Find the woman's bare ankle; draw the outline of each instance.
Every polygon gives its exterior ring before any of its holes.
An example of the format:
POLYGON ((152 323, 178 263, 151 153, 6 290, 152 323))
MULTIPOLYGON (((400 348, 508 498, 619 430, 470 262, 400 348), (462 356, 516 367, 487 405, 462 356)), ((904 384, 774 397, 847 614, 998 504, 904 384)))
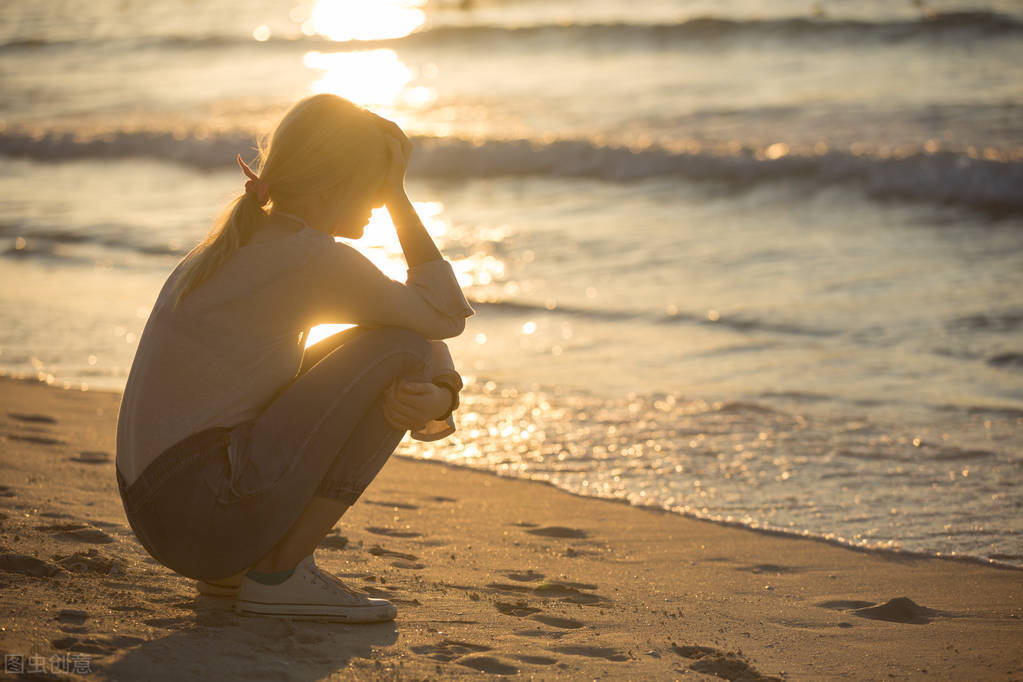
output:
POLYGON ((278 555, 278 553, 274 551, 265 556, 248 570, 255 571, 261 573, 276 573, 291 570, 295 568, 300 560, 278 555))

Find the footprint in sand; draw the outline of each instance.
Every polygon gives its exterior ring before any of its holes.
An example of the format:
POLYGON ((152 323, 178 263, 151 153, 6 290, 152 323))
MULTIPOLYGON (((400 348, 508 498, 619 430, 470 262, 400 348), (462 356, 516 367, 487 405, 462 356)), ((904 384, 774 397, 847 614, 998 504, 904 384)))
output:
POLYGON ((415 510, 420 509, 418 505, 406 503, 390 501, 366 500, 365 503, 367 504, 392 508, 408 510, 415 510))
POLYGON ((457 661, 458 664, 486 673, 500 675, 516 675, 520 671, 516 667, 489 656, 477 656, 462 659, 457 661))
POLYGON ((392 558, 414 562, 418 560, 417 555, 395 551, 384 548, 378 545, 374 545, 367 550, 371 555, 392 558))
POLYGON ((412 651, 427 656, 436 660, 447 662, 469 654, 478 653, 491 650, 491 647, 452 639, 446 639, 434 645, 418 645, 410 647, 412 651))
POLYGON ((7 433, 7 439, 45 445, 64 445, 65 441, 48 437, 16 434, 12 433, 7 433))
POLYGON ((526 531, 526 533, 538 536, 547 537, 578 539, 588 538, 588 534, 584 530, 560 526, 544 526, 546 527, 532 528, 526 531))
POLYGON ((146 639, 139 637, 128 635, 111 635, 102 638, 102 641, 121 649, 137 647, 147 641, 146 639))
POLYGON ((577 629, 583 627, 583 623, 573 619, 554 616, 541 613, 542 609, 530 606, 524 601, 519 601, 515 603, 495 602, 495 607, 501 614, 517 617, 528 617, 535 621, 554 627, 565 629, 577 629))
POLYGON ((318 546, 320 548, 342 550, 348 545, 348 537, 341 535, 328 535, 322 539, 318 546))
POLYGON ((51 416, 38 414, 16 413, 8 412, 7 415, 11 418, 22 422, 33 423, 56 424, 57 420, 51 416))
POLYGON ((517 617, 523 617, 540 612, 541 608, 531 607, 524 601, 520 601, 515 603, 495 602, 495 607, 501 614, 517 617))
POLYGON ((594 584, 561 580, 548 580, 535 587, 533 590, 539 593, 560 591, 577 592, 580 590, 592 590, 597 589, 598 585, 594 584))
POLYGON ((863 618, 910 624, 929 624, 933 617, 944 615, 940 612, 917 604, 907 597, 900 597, 889 600, 883 604, 877 604, 873 602, 850 600, 839 600, 822 602, 815 605, 824 608, 846 611, 863 618))
POLYGON ((490 583, 485 586, 490 589, 506 593, 517 594, 532 593, 544 599, 559 599, 560 601, 584 605, 594 605, 608 602, 604 596, 583 591, 596 589, 598 585, 565 581, 545 581, 533 587, 525 585, 498 583, 490 583))
POLYGON ((397 568, 417 570, 425 568, 425 564, 405 561, 393 561, 390 565, 397 568))
POLYGON ((519 672, 516 667, 503 662, 492 656, 473 655, 481 652, 490 651, 492 647, 456 640, 446 639, 435 645, 419 645, 411 647, 412 651, 429 657, 435 660, 446 662, 454 661, 458 664, 483 672, 500 675, 513 675, 519 672))
POLYGON ((91 464, 100 464, 112 461, 112 457, 109 453, 102 451, 80 451, 77 456, 69 457, 69 461, 91 464))
POLYGON ((527 663, 539 665, 552 665, 557 663, 557 659, 555 659, 543 656, 529 655, 521 655, 513 655, 512 657, 520 661, 527 663))
POLYGON ((565 629, 578 629, 583 627, 584 623, 569 618, 565 618, 542 614, 536 614, 531 617, 532 620, 554 627, 565 629))
POLYGON ((498 591, 515 594, 532 592, 532 588, 526 585, 522 585, 499 583, 494 582, 486 585, 487 588, 498 591))
POLYGON ((74 625, 83 625, 89 616, 88 612, 82 610, 72 609, 62 609, 56 618, 57 621, 62 623, 74 625))
POLYGON ((553 651, 574 655, 596 658, 602 658, 611 661, 620 662, 629 660, 629 656, 617 649, 609 647, 583 646, 574 646, 555 647, 553 651))
POLYGON ((51 577, 63 572, 60 567, 32 556, 9 552, 0 554, 0 570, 3 570, 24 575, 38 577, 51 577))
POLYGON ((763 574, 765 573, 778 575, 788 573, 793 573, 799 571, 796 568, 771 564, 758 564, 758 565, 743 567, 739 567, 735 570, 750 572, 756 574, 763 574))
POLYGON ((365 531, 378 535, 399 538, 410 538, 421 537, 421 533, 413 531, 408 531, 383 527, 366 527, 365 531))
POLYGON ((520 582, 533 582, 541 579, 545 577, 544 574, 536 572, 532 570, 529 570, 524 572, 516 571, 506 571, 502 574, 512 580, 520 582))
POLYGON ((116 652, 119 647, 115 646, 108 642, 93 638, 81 639, 72 635, 51 640, 51 646, 57 650, 68 650, 77 653, 81 653, 94 654, 102 656, 108 655, 116 652))
POLYGON ((561 601, 585 605, 594 605, 609 601, 603 596, 583 591, 596 589, 597 585, 585 583, 578 583, 566 581, 546 581, 533 588, 533 592, 544 598, 555 598, 561 601))
POLYGON ((519 637, 542 638, 546 638, 558 640, 565 636, 566 632, 543 630, 538 628, 534 630, 526 630, 514 631, 512 634, 519 637))
POLYGON ((749 664, 741 654, 720 651, 709 647, 701 646, 681 646, 672 644, 675 653, 681 657, 694 660, 688 667, 692 670, 730 680, 742 680, 746 682, 782 682, 780 678, 763 675, 749 664))

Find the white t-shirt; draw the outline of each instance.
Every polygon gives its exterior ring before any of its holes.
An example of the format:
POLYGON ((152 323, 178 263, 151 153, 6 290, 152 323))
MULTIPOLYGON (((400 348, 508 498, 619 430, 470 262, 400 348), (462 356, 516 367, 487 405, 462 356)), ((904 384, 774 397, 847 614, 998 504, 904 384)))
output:
MULTIPOLYGON (((239 249, 218 271, 185 297, 178 309, 173 307, 174 286, 192 252, 179 263, 162 288, 140 340, 122 398, 117 425, 116 465, 129 486, 161 452, 188 436, 203 429, 233 425, 257 417, 281 389, 295 378, 301 365, 308 329, 320 323, 344 323, 371 326, 400 326, 432 339, 454 338, 464 330, 465 318, 473 314, 447 260, 434 260, 409 268, 406 285, 388 278, 357 250, 309 227, 275 239, 253 241, 239 249)), ((455 426, 449 422, 434 422, 412 436, 432 441, 451 432, 455 426)), ((457 377, 445 346, 435 342, 435 375, 450 372, 457 377)))

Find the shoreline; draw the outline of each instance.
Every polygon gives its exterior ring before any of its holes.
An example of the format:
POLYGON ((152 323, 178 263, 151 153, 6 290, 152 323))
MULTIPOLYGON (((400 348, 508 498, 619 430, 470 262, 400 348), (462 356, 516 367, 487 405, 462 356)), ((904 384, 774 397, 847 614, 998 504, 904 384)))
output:
MULTIPOLYGON (((1011 502, 1023 483, 1017 455, 1023 446, 1023 411, 1003 406, 983 410, 971 403, 909 406, 887 399, 869 406, 856 404, 841 386, 828 385, 834 394, 781 391, 761 397, 752 392, 724 395, 699 389, 614 392, 601 380, 585 389, 533 368, 531 378, 477 368, 468 355, 459 364, 468 367, 459 430, 437 448, 419 443, 401 445, 399 453, 539 480, 549 480, 576 494, 612 495, 696 518, 831 540, 875 550, 895 550, 926 556, 957 557, 1023 568, 1019 515, 1011 502), (588 415, 605 414, 617 429, 613 438, 603 431, 612 424, 585 417, 578 420, 563 416, 581 407, 588 415), (632 457, 627 453, 648 447, 655 448, 651 459, 632 457), (492 430, 498 421, 513 437, 492 430), (529 409, 541 409, 531 417, 521 416, 529 409), (516 420, 528 429, 514 430, 516 420)), ((42 379, 75 390, 74 374, 64 375, 53 365, 56 378, 41 372, 42 379)), ((496 337, 512 337, 495 320, 482 325, 496 337)), ((470 333, 455 354, 478 345, 470 333)), ((89 384, 90 389, 120 391, 119 387, 89 384)))
MULTIPOLYGON (((423 458, 396 452, 394 457, 412 461, 430 463, 504 478, 548 485, 557 490, 585 499, 600 500, 622 504, 638 509, 664 513, 695 520, 782 537, 806 539, 858 551, 968 563, 1009 570, 1023 571, 1023 566, 975 555, 943 554, 917 550, 857 545, 808 530, 789 530, 781 527, 755 526, 738 521, 715 518, 653 505, 638 505, 625 498, 593 496, 568 488, 563 488, 550 481, 539 478, 509 476, 490 469, 431 458, 423 458)), ((15 375, 0 368, 0 381, 10 381, 36 383, 56 389, 120 395, 120 391, 105 387, 92 388, 87 384, 77 384, 67 381, 49 383, 46 379, 25 374, 15 375)), ((1002 408, 992 407, 993 412, 1004 411, 1016 416, 1020 411, 1013 408, 1002 408)), ((724 397, 715 397, 707 402, 731 403, 724 397)), ((983 409, 979 408, 952 407, 966 411, 983 409)), ((928 406, 928 409, 937 409, 941 406, 928 406)), ((585 390, 572 386, 570 390, 585 390)))
POLYGON ((74 391, 6 377, 0 379, 2 455, 0 579, 8 622, 0 634, 6 654, 88 656, 92 668, 82 679, 177 679, 258 676, 279 679, 430 679, 495 674, 552 679, 738 679, 1023 679, 1023 581, 1011 566, 853 547, 831 541, 703 519, 614 499, 580 496, 547 484, 405 455, 392 460, 316 553, 319 564, 354 585, 396 601, 400 612, 395 624, 351 626, 246 618, 197 598, 192 582, 158 565, 139 546, 124 518, 113 475, 114 422, 120 393, 105 391, 74 391))
POLYGON ((521 481, 547 486, 557 491, 582 499, 623 505, 636 510, 671 516, 775 537, 818 542, 833 547, 871 554, 890 555, 893 559, 904 558, 958 562, 1011 571, 1023 571, 1023 567, 975 556, 961 555, 944 555, 908 550, 892 549, 854 545, 807 532, 789 531, 782 529, 749 526, 738 521, 732 521, 703 517, 685 512, 676 511, 653 505, 637 505, 624 498, 594 496, 559 487, 550 481, 505 475, 492 470, 433 459, 420 458, 402 454, 394 454, 395 458, 413 462, 428 464, 482 474, 501 479, 521 481))

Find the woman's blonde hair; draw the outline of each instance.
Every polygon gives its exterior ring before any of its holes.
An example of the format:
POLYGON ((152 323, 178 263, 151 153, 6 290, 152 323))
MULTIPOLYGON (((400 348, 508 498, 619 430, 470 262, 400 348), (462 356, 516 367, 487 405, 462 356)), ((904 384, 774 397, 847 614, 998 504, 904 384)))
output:
POLYGON ((258 141, 259 178, 268 188, 268 203, 263 204, 254 192, 246 192, 234 198, 217 219, 207 235, 189 254, 177 283, 175 305, 213 274, 264 225, 275 202, 286 205, 304 197, 319 196, 332 203, 331 215, 339 215, 351 197, 362 197, 379 186, 388 169, 389 152, 381 121, 368 111, 343 98, 329 94, 317 94, 299 101, 285 114, 272 133, 258 141))

